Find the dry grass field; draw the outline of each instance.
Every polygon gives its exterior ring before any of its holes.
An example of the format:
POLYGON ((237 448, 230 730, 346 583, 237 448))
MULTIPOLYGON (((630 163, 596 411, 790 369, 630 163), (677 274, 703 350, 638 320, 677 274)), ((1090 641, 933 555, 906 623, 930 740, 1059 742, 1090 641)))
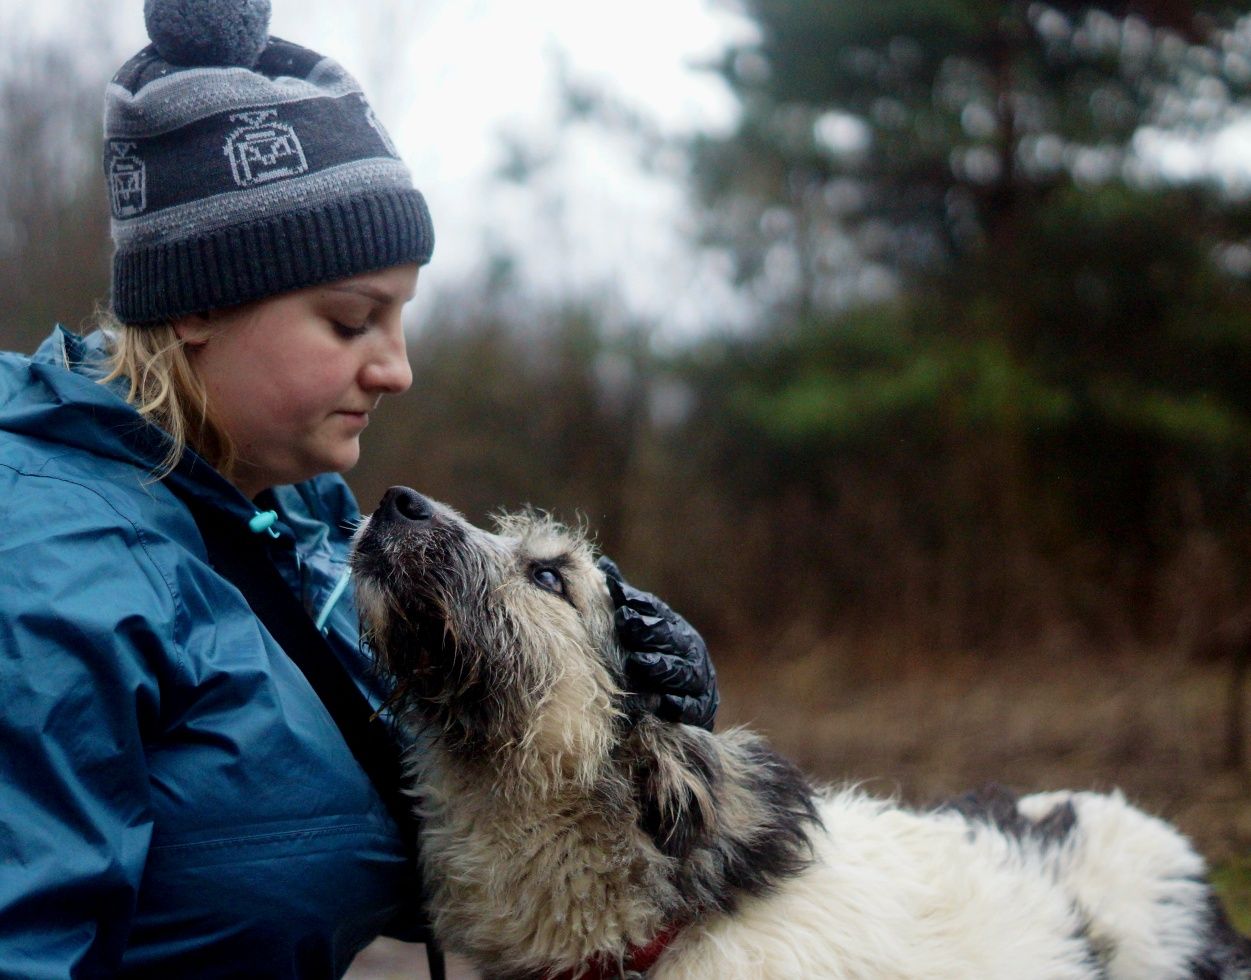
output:
MULTIPOLYGON (((1134 802, 1177 823, 1215 864, 1217 880, 1243 931, 1251 931, 1251 776, 1221 770, 1225 674, 1219 665, 1195 665, 1166 652, 1129 651, 1096 659, 1053 650, 1001 659, 953 657, 911 666, 887 652, 858 651, 838 641, 784 645, 804 652, 788 657, 718 653, 723 701, 718 727, 745 724, 767 734, 775 745, 820 781, 858 781, 872 791, 922 805, 994 781, 1022 792, 1063 787, 1123 790, 1134 802)), ((421 948, 382 943, 364 953, 349 976, 354 980, 426 976, 421 948)), ((457 965, 452 975, 466 979, 474 974, 457 965)))
POLYGON ((1129 653, 1095 659, 1052 652, 1003 660, 949 657, 941 665, 868 667, 848 651, 819 647, 802 656, 771 663, 729 658, 720 668, 724 698, 719 725, 746 724, 769 735, 775 746, 821 781, 860 781, 875 792, 896 794, 913 803, 930 802, 993 781, 1022 792, 1063 787, 1107 789, 1120 786, 1135 803, 1178 823, 1213 861, 1226 861, 1251 852, 1251 775, 1221 771, 1225 674, 1219 665, 1195 665, 1166 654, 1129 653))

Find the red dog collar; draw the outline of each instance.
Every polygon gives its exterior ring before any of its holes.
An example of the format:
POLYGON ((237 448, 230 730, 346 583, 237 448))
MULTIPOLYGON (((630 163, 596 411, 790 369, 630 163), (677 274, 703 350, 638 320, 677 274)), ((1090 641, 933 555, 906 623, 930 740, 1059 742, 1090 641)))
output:
POLYGON ((602 956, 597 956, 583 965, 556 975, 549 980, 618 980, 635 976, 644 977, 681 931, 681 925, 674 924, 661 931, 657 936, 644 946, 635 947, 628 951, 620 966, 602 956))

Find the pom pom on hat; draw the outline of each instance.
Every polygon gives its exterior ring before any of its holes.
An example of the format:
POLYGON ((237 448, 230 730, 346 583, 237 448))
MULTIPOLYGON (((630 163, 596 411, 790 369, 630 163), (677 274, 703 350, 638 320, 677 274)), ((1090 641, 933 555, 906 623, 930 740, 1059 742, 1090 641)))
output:
POLYGON ((145 0, 144 13, 148 34, 163 59, 173 65, 188 66, 237 66, 252 68, 267 44, 271 9, 270 0, 145 0))

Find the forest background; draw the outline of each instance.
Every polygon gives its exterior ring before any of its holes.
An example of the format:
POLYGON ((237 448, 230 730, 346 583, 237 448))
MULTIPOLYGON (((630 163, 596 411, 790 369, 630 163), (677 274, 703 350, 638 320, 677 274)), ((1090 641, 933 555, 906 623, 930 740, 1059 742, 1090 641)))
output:
MULTIPOLYGON (((480 277, 446 288, 410 332, 415 390, 376 415, 351 483, 366 507, 391 483, 411 484, 482 521, 500 509, 533 504, 588 525, 632 580, 665 596, 706 634, 723 677, 723 723, 750 721, 822 779, 856 779, 921 803, 993 779, 1019 789, 1114 785, 1183 826, 1220 865, 1229 893, 1251 894, 1251 782, 1245 712, 1251 614, 1251 184, 1198 167, 1183 173, 1155 164, 1168 147, 1205 148, 1251 124, 1251 21, 1243 4, 1173 0, 1032 3, 983 0, 740 0, 757 33, 709 65, 737 99, 738 120, 728 132, 666 137, 622 94, 566 79, 562 117, 626 139, 645 166, 680 166, 699 223, 689 246, 717 257, 742 305, 677 339, 660 317, 630 317, 592 293, 532 294, 506 250, 492 256, 480 277)), ((81 328, 108 293, 108 233, 98 134, 102 85, 120 59, 84 59, 82 46, 56 38, 8 43, 0 61, 0 348, 32 350, 55 321, 81 328)), ((525 188, 543 159, 516 140, 501 146, 499 180, 525 188)))

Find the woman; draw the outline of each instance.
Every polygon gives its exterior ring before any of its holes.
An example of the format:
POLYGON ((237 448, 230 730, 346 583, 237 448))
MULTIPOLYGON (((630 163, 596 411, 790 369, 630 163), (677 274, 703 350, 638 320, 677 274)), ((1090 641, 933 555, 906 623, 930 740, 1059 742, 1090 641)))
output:
MULTIPOLYGON (((356 463, 360 434, 383 395, 402 393, 411 382, 400 318, 434 243, 426 206, 356 84, 333 60, 268 36, 268 1, 148 0, 145 11, 152 43, 123 66, 106 92, 106 159, 115 246, 111 318, 86 339, 58 329, 32 358, 0 355, 0 847, 0 975, 30 978, 103 975, 316 977, 341 975, 356 952, 380 932, 411 937, 419 917, 416 875, 395 817, 340 732, 340 722, 254 610, 268 598, 223 569, 222 540, 246 540, 282 593, 374 707, 387 698, 360 647, 344 561, 358 508, 339 474, 356 463)), ((657 599, 627 588, 617 623, 632 654, 630 679, 665 718, 710 725, 717 693, 701 640, 657 599)))

